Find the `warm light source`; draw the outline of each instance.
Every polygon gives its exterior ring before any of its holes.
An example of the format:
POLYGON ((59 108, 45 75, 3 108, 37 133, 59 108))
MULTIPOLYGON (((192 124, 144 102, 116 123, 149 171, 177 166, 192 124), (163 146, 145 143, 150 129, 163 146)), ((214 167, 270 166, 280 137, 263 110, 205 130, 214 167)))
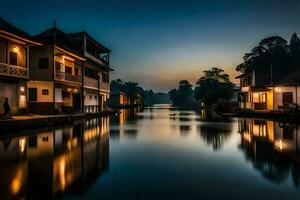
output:
POLYGON ((16 45, 13 49, 13 53, 14 51, 15 53, 19 51, 19 49, 16 45))
POLYGON ((25 151, 26 143, 26 139, 25 138, 21 138, 20 140, 19 138, 19 148, 21 153, 23 153, 25 151))
POLYGON ((21 86, 20 89, 21 92, 24 92, 25 91, 25 87, 23 86, 21 86))
POLYGON ((281 92, 281 88, 279 87, 275 87, 274 91, 275 89, 275 92, 281 92))

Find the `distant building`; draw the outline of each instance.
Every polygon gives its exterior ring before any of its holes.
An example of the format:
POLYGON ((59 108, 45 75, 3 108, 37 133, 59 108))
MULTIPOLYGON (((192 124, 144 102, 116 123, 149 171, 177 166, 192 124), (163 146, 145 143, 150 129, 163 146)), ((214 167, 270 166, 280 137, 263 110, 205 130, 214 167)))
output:
POLYGON ((29 46, 40 45, 36 42, 26 33, 7 22, 4 19, 0 18, 0 114, 4 112, 2 106, 5 98, 8 98, 12 113, 16 112, 22 108, 27 108, 27 85, 26 83, 28 80, 30 72, 29 61, 29 46))
POLYGON ((128 97, 125 93, 121 92, 115 93, 112 92, 110 95, 109 104, 109 106, 113 108, 120 107, 125 107, 130 105, 130 101, 128 97))
POLYGON ((77 33, 73 33, 67 34, 69 40, 73 49, 83 55, 86 60, 83 66, 83 79, 84 87, 83 91, 84 101, 84 112, 95 112, 103 110, 107 104, 107 100, 109 97, 110 91, 109 78, 109 74, 112 69, 109 67, 110 61, 110 50, 91 37, 88 33, 84 32, 77 33))
POLYGON ((288 71, 274 71, 271 76, 271 71, 261 70, 256 70, 252 69, 241 75, 237 77, 240 81, 240 85, 241 89, 240 94, 240 107, 243 109, 247 109, 259 111, 266 111, 279 110, 279 107, 285 105, 300 105, 300 70, 298 71, 286 72, 288 71))
POLYGON ((51 114, 61 112, 82 112, 83 110, 83 63, 86 59, 75 51, 69 48, 68 41, 65 33, 54 27, 43 32, 34 37, 44 45, 38 46, 34 46, 30 48, 30 80, 27 84, 28 90, 28 101, 29 113, 51 114))

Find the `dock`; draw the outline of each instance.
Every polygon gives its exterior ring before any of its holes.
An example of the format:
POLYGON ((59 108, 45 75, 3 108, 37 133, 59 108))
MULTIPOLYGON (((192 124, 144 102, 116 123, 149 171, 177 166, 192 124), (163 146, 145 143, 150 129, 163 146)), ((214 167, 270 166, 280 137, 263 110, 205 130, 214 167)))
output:
POLYGON ((12 116, 12 119, 0 120, 0 133, 3 131, 13 130, 28 129, 46 126, 61 125, 68 123, 71 123, 75 121, 86 119, 91 119, 106 116, 112 115, 117 113, 117 111, 101 111, 103 112, 91 113, 84 113, 70 114, 48 115, 30 115, 12 116))

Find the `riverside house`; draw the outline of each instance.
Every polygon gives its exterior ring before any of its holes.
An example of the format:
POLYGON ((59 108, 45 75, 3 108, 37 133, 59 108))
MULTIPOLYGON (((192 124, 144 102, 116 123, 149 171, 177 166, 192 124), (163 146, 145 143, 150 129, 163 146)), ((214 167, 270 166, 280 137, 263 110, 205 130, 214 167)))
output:
POLYGON ((4 112, 2 106, 5 98, 8 98, 9 104, 11 108, 11 113, 16 113, 18 110, 27 108, 27 95, 26 91, 28 78, 30 73, 29 62, 29 46, 40 45, 39 43, 33 41, 31 37, 26 33, 12 25, 0 17, 0 106, 0 114, 4 112))
POLYGON ((240 81, 240 107, 243 109, 249 109, 255 111, 275 111, 280 109, 280 107, 287 106, 291 106, 298 107, 300 104, 300 71, 287 71, 281 70, 275 71, 271 73, 270 70, 256 70, 252 69, 237 77, 240 81))
POLYGON ((43 32, 34 37, 44 45, 31 47, 30 60, 30 80, 27 84, 28 90, 28 100, 29 112, 43 114, 51 114, 63 112, 67 113, 74 112, 83 112, 83 63, 86 59, 75 51, 69 48, 70 45, 66 34, 55 27, 43 32))
POLYGON ((80 54, 84 56, 85 60, 86 60, 83 65, 83 94, 84 108, 84 112, 88 113, 102 111, 105 107, 110 94, 109 76, 109 72, 113 70, 109 66, 110 62, 109 58, 110 50, 94 39, 86 32, 80 32, 78 33, 69 33, 67 36, 69 40, 73 50, 80 52, 80 54))

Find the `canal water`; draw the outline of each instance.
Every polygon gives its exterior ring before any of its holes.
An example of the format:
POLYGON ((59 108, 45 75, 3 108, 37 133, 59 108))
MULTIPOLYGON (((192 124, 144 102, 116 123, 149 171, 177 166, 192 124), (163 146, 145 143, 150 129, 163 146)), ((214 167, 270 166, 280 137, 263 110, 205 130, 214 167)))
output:
POLYGON ((158 105, 141 111, 133 110, 124 110, 117 116, 102 118, 79 122, 61 127, 54 127, 32 130, 25 130, 17 133, 9 132, 1 132, 0 141, 0 199, 26 199, 30 200, 41 199, 152 199, 300 199, 300 155, 299 151, 300 139, 300 127, 292 124, 259 119, 211 119, 207 121, 203 115, 199 115, 192 111, 177 110, 166 105, 158 105))

